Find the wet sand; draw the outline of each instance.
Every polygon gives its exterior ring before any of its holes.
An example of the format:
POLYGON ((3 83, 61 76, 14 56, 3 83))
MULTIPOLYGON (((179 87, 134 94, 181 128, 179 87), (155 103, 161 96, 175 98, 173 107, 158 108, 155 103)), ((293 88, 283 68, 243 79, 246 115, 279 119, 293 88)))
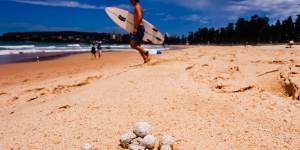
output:
POLYGON ((26 53, 22 54, 6 55, 0 55, 0 64, 8 64, 15 63, 32 62, 41 61, 52 60, 68 56, 76 54, 80 54, 84 52, 52 52, 50 53, 26 53))
POLYGON ((276 46, 261 46, 245 48, 241 46, 200 46, 181 50, 164 52, 163 55, 152 56, 152 62, 143 66, 141 58, 136 52, 104 53, 103 60, 90 60, 90 54, 81 54, 48 61, 0 65, 0 149, 79 149, 82 143, 90 143, 97 149, 121 149, 118 145, 119 136, 129 130, 135 122, 146 121, 152 125, 155 137, 165 133, 172 135, 176 140, 175 149, 181 150, 202 149, 300 149, 300 102, 289 93, 286 81, 296 82, 300 79, 300 45, 292 49, 287 49, 282 45, 276 46))

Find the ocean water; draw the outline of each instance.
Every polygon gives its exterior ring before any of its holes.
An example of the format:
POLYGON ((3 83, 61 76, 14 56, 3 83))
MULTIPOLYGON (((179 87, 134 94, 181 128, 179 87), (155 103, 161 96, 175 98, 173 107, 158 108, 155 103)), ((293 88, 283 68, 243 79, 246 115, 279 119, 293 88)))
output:
MULTIPOLYGON (((45 53, 64 53, 72 52, 70 53, 83 52, 88 52, 92 49, 90 44, 78 43, 68 43, 64 44, 60 43, 48 43, 28 42, 6 42, 0 41, 0 55, 20 55, 24 54, 45 53)), ((133 49, 131 49, 130 45, 126 44, 122 45, 110 44, 104 44, 102 45, 103 51, 133 51, 133 49)), ((147 50, 165 50, 162 46, 158 45, 144 45, 143 47, 147 50)))

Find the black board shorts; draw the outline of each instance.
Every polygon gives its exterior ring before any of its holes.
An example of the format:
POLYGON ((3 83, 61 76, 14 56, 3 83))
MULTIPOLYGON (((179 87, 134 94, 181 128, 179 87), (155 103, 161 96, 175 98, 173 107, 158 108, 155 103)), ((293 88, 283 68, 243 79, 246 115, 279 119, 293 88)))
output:
POLYGON ((145 30, 144 26, 142 25, 141 25, 137 28, 137 32, 136 33, 131 35, 130 38, 130 40, 135 42, 136 44, 136 45, 140 46, 142 42, 144 36, 145 30))

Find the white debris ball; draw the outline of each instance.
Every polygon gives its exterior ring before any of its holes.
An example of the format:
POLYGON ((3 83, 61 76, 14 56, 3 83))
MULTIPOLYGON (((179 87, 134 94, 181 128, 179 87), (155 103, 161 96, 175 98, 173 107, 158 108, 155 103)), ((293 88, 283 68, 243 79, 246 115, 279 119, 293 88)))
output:
POLYGON ((145 150, 145 147, 138 145, 134 144, 130 144, 128 148, 130 150, 145 150))
POLYGON ((142 137, 145 137, 147 135, 151 134, 151 127, 149 123, 145 122, 139 122, 135 124, 133 131, 136 135, 136 136, 144 138, 142 137))
POLYGON ((133 139, 130 144, 140 145, 142 143, 143 139, 144 138, 139 137, 134 139, 133 139))
POLYGON ((172 147, 169 145, 164 145, 160 147, 160 150, 172 150, 172 147))
POLYGON ((81 146, 81 150, 92 150, 92 145, 87 143, 86 143, 81 146))
POLYGON ((120 139, 120 143, 122 147, 127 148, 129 144, 130 144, 132 140, 136 138, 136 135, 134 133, 130 132, 129 133, 123 134, 120 139))
POLYGON ((146 147, 146 148, 153 149, 155 145, 156 141, 155 137, 152 135, 148 135, 144 137, 142 141, 142 145, 146 147))
POLYGON ((164 145, 168 145, 172 147, 173 147, 173 146, 175 142, 172 136, 168 135, 163 135, 163 137, 162 135, 160 139, 159 146, 162 147, 164 145))

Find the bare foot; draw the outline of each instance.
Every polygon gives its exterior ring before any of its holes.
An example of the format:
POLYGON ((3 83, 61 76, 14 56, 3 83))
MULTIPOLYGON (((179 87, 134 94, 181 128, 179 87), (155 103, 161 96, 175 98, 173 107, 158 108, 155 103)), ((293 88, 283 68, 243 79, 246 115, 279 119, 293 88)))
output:
POLYGON ((150 62, 150 58, 148 56, 144 61, 145 64, 150 62))
POLYGON ((146 63, 150 62, 150 58, 149 53, 147 50, 144 54, 144 63, 146 63))

